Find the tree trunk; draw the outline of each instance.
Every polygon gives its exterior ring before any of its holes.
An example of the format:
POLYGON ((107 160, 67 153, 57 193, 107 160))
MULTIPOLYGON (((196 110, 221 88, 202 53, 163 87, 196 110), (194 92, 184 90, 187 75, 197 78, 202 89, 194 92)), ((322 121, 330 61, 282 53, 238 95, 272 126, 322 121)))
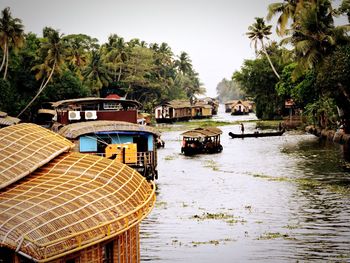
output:
POLYGON ((280 77, 275 68, 265 48, 265 46, 262 40, 261 39, 261 43, 263 51, 265 54, 274 73, 277 77, 279 80, 280 78, 280 77))
POLYGON ((5 65, 6 55, 5 56, 7 48, 7 44, 5 41, 5 45, 3 55, 2 63, 0 67, 0 72, 1 72, 4 65, 5 65))
POLYGON ((7 46, 6 53, 6 58, 5 69, 3 79, 6 80, 8 68, 9 58, 9 50, 7 46))
MULTIPOLYGON (((34 97, 27 105, 17 116, 18 117, 24 113, 28 108, 37 98, 45 88, 52 77, 53 74, 55 69, 56 61, 55 61, 52 68, 52 71, 51 71, 49 76, 44 85, 41 85, 41 86, 38 91, 36 95, 34 97)), ((42 83, 44 83, 43 81, 42 83)))

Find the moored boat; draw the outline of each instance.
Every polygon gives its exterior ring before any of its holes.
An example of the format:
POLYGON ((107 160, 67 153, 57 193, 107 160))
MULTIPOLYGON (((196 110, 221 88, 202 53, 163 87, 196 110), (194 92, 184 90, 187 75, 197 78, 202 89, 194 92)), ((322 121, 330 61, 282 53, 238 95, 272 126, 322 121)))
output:
POLYGON ((282 136, 285 131, 284 129, 280 131, 271 132, 267 132, 261 133, 262 132, 247 133, 237 134, 230 132, 228 133, 231 138, 238 138, 255 137, 263 137, 278 136, 282 136))
POLYGON ((205 128, 198 128, 187 131, 181 134, 183 137, 181 152, 186 155, 191 155, 203 153, 217 153, 222 152, 223 148, 220 142, 220 136, 222 133, 221 129, 214 127, 207 127, 205 128))

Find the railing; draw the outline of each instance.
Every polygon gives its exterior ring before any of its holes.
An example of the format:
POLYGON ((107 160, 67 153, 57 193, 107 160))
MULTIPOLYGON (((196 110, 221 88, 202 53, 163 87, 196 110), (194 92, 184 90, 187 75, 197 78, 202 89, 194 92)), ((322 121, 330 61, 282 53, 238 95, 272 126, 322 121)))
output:
MULTIPOLYGON (((124 157, 121 152, 114 155, 112 159, 118 160, 124 163, 132 166, 143 167, 150 165, 155 165, 154 151, 149 151, 147 152, 137 152, 135 157, 134 153, 132 154, 128 153, 124 153, 124 157)), ((105 153, 90 153, 100 156, 105 157, 105 153)))

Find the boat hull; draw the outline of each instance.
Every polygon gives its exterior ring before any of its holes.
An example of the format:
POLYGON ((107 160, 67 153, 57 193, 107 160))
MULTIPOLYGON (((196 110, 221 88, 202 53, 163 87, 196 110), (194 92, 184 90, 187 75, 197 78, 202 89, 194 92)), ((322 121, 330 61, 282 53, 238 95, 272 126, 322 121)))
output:
POLYGON ((284 131, 273 132, 259 133, 243 134, 235 134, 231 132, 228 133, 231 138, 245 138, 249 137, 253 138, 264 137, 279 136, 284 135, 282 134, 286 131, 282 130, 284 131))

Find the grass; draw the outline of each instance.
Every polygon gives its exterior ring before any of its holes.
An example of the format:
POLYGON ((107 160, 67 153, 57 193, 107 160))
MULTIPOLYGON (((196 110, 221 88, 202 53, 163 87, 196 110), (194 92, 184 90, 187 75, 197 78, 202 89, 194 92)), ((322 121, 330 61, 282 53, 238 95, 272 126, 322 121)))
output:
POLYGON ((230 122, 221 121, 205 120, 194 120, 196 121, 178 122, 173 123, 175 124, 166 125, 168 124, 163 125, 159 125, 155 127, 161 132, 174 131, 181 131, 185 129, 191 129, 201 127, 215 127, 228 125, 232 125, 234 123, 230 122))

